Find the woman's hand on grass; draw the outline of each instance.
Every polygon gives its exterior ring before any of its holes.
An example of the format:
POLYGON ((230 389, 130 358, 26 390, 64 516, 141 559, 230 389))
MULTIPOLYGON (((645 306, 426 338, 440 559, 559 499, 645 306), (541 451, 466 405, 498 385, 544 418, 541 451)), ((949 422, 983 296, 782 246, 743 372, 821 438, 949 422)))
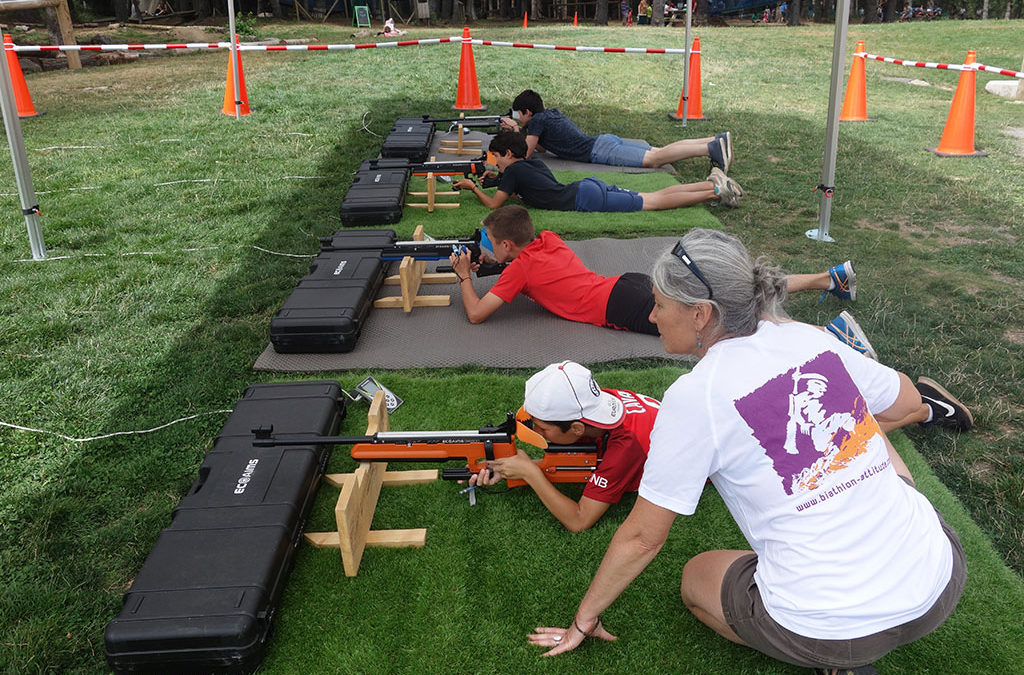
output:
POLYGON ((528 638, 531 644, 548 649, 542 656, 553 656, 573 650, 579 646, 588 637, 609 641, 615 641, 617 637, 608 632, 601 624, 600 617, 598 617, 592 628, 584 633, 580 625, 586 623, 575 620, 568 628, 548 627, 536 627, 534 633, 529 634, 528 638))

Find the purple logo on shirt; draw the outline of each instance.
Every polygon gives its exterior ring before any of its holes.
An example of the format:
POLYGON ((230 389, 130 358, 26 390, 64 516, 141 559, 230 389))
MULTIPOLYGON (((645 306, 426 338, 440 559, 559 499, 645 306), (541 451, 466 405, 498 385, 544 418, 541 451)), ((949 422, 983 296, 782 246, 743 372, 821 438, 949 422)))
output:
POLYGON ((837 354, 825 352, 798 367, 786 371, 735 402, 736 408, 771 461, 786 493, 792 495, 817 489, 825 476, 844 469, 858 456, 867 451, 869 441, 881 433, 863 398, 837 354))

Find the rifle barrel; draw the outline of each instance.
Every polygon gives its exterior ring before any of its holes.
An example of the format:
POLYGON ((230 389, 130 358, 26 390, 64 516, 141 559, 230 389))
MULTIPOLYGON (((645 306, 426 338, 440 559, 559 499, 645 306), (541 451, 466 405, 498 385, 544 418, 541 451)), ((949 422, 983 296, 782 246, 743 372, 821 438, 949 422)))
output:
POLYGON ((425 444, 458 444, 491 442, 496 443, 508 443, 512 440, 508 433, 500 432, 484 432, 477 430, 456 430, 454 431, 399 431, 379 432, 373 435, 351 436, 314 436, 279 438, 255 438, 252 444, 256 447, 327 445, 385 444, 396 445, 425 444))

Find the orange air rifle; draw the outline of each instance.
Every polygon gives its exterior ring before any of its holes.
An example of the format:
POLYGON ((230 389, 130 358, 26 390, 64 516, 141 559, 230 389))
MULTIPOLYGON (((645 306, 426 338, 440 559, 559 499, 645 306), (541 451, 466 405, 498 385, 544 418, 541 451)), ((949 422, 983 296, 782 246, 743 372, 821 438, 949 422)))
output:
MULTIPOLYGON (((567 445, 549 445, 540 435, 508 413, 506 421, 499 426, 486 426, 476 430, 436 431, 384 431, 362 436, 313 436, 274 438, 272 425, 252 429, 255 437, 253 445, 259 447, 298 445, 304 446, 323 444, 352 446, 351 457, 359 461, 392 462, 444 462, 458 460, 465 462, 465 467, 441 469, 441 477, 446 480, 466 480, 487 466, 487 461, 513 456, 516 452, 516 439, 546 450, 538 464, 552 483, 586 483, 600 462, 597 445, 591 444, 567 445)), ((527 485, 523 480, 507 480, 509 488, 527 485)))

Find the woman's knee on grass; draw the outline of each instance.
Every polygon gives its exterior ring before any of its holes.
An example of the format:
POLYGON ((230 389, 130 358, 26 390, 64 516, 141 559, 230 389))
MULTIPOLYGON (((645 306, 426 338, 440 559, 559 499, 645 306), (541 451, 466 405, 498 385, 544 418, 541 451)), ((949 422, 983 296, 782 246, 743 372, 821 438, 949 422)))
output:
POLYGON ((721 589, 724 577, 730 566, 739 558, 750 554, 750 551, 736 550, 712 550, 693 556, 683 567, 681 578, 681 598, 688 608, 699 607, 717 615, 721 615, 721 589))

